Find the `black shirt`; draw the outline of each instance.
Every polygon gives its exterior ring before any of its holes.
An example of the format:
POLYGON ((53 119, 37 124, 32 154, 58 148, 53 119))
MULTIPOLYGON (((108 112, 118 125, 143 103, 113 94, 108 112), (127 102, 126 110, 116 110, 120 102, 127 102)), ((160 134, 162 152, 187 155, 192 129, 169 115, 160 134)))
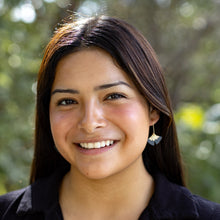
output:
MULTIPOLYGON (((139 220, 185 220, 197 220, 195 219, 204 220, 220 220, 220 204, 215 203, 204 199, 198 196, 191 194, 189 190, 184 187, 178 185, 171 182, 161 173, 154 174, 155 186, 155 191, 148 205, 139 218, 139 220)), ((0 197, 0 220, 63 220, 62 213, 59 203, 59 196, 58 194, 60 182, 67 171, 58 171, 47 178, 42 179, 23 189, 11 192, 0 197)))

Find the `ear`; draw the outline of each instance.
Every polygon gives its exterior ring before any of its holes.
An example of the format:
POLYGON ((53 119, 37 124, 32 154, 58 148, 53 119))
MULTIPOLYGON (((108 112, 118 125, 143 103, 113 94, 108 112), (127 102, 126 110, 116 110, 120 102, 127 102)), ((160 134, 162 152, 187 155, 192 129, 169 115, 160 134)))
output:
POLYGON ((152 107, 150 107, 149 118, 149 125, 151 126, 155 124, 156 124, 160 117, 160 112, 156 109, 152 107))

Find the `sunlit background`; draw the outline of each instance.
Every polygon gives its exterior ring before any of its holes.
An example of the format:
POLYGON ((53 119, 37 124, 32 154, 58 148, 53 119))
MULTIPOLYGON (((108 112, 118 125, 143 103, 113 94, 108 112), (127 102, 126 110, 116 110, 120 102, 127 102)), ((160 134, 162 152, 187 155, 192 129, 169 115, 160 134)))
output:
POLYGON ((220 13, 220 0, 115 0, 77 0, 73 1, 67 0, 0 0, 0 194, 26 186, 28 181, 33 150, 34 116, 36 77, 43 54, 44 49, 54 31, 64 19, 76 12, 81 15, 88 16, 99 14, 105 14, 122 18, 132 24, 144 34, 155 50, 164 69, 176 118, 180 144, 186 166, 188 179, 188 185, 192 192, 220 203, 220 192, 219 188, 220 178, 220 13))

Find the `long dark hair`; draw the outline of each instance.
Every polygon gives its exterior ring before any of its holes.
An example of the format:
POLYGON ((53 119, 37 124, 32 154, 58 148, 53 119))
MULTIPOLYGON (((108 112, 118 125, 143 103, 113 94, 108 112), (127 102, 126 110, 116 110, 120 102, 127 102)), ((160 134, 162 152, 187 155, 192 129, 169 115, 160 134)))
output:
POLYGON ((106 51, 115 59, 118 64, 128 75, 149 104, 160 112, 160 118, 155 127, 156 133, 164 138, 157 146, 152 147, 147 145, 143 153, 143 159, 148 172, 153 173, 158 170, 166 175, 169 180, 180 185, 185 185, 183 170, 179 149, 175 125, 169 97, 165 83, 163 73, 154 51, 146 39, 133 27, 121 19, 104 16, 99 17, 85 18, 69 22, 65 24, 57 30, 48 45, 46 49, 38 75, 36 114, 35 149, 30 180, 31 183, 42 177, 46 177, 60 167, 64 167, 69 168, 69 164, 55 149, 50 127, 49 114, 49 106, 51 89, 55 76, 56 65, 61 58, 69 54, 85 48, 94 47, 100 48, 106 51))

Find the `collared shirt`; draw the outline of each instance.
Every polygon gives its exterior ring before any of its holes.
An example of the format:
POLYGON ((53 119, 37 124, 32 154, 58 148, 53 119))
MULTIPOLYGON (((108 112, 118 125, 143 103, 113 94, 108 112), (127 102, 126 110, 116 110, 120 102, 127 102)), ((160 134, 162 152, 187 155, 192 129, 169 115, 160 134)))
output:
MULTIPOLYGON (((171 182, 161 173, 154 174, 155 186, 155 191, 148 205, 139 218, 139 220, 197 220, 195 219, 204 220, 220 220, 220 204, 214 203, 195 195, 191 194, 189 190, 184 187, 178 185, 171 182)), ((27 187, 23 189, 9 193, 0 197, 0 220, 63 220, 62 213, 59 203, 59 197, 58 192, 60 183, 66 171, 60 171, 47 178, 39 180, 27 187)))

